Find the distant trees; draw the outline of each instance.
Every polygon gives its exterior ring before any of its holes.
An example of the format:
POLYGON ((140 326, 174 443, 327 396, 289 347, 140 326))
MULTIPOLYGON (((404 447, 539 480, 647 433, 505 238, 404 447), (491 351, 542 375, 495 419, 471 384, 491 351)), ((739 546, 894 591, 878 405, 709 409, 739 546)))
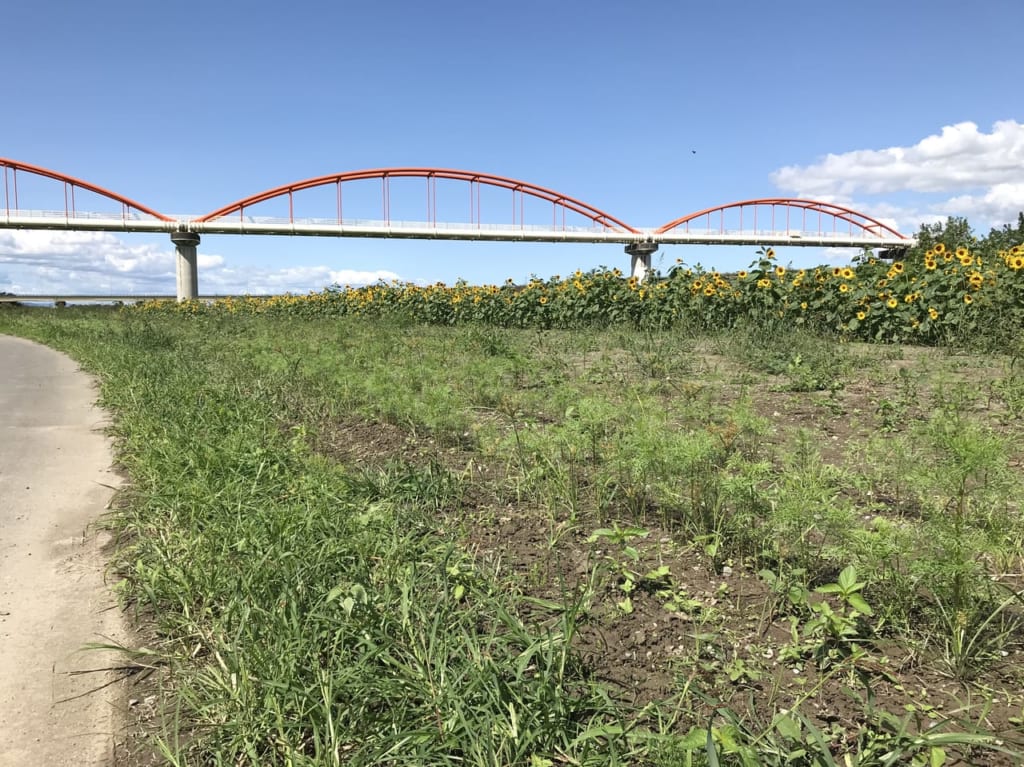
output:
POLYGON ((996 257, 1000 251, 1006 251, 1015 245, 1024 244, 1024 212, 1019 212, 1016 226, 1006 224, 999 228, 992 228, 988 234, 979 238, 973 232, 967 218, 950 216, 946 221, 922 225, 917 237, 918 246, 908 252, 908 256, 918 256, 933 248, 938 243, 942 243, 948 252, 953 252, 960 247, 968 248, 972 253, 985 257, 996 257))

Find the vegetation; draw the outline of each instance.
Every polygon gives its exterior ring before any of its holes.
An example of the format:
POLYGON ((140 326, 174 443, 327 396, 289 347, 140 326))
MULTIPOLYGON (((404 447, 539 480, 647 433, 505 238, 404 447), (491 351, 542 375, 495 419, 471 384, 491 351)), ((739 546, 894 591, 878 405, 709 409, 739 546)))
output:
POLYGON ((792 274, 763 254, 744 277, 680 268, 648 286, 604 272, 513 288, 383 286, 297 298, 119 309, 13 309, 0 315, 0 328, 66 349, 99 377, 130 486, 107 521, 121 541, 113 562, 121 592, 148 632, 137 656, 163 670, 166 706, 152 733, 162 760, 170 764, 297 765, 769 765, 1016 764, 1024 757, 1024 520, 1020 507, 1024 381, 1020 369, 1019 250, 1007 243, 1004 256, 957 255, 957 244, 933 242, 898 266, 864 259, 851 276, 826 270, 792 274), (933 343, 935 347, 861 343, 878 337, 933 343), (906 291, 895 309, 876 295, 906 291), (884 319, 855 321, 857 305, 884 319))
POLYGON ((446 325, 480 323, 508 328, 576 328, 624 324, 645 330, 683 326, 715 331, 747 323, 781 322, 853 340, 926 344, 976 344, 980 327, 988 329, 984 337, 1002 344, 1019 339, 992 331, 992 326, 1019 327, 1024 321, 1024 213, 1018 230, 995 231, 979 243, 962 220, 952 219, 945 225, 922 228, 918 246, 896 261, 881 260, 867 251, 850 266, 794 270, 777 262, 771 249, 762 250, 748 269, 730 274, 677 264, 665 275, 651 275, 648 280, 624 279, 620 271, 604 269, 518 285, 509 280, 503 286, 380 284, 360 288, 336 287, 305 296, 231 297, 215 302, 157 302, 146 305, 148 312, 216 313, 314 317, 400 317, 410 321, 446 325), (1011 235, 1020 237, 1016 244, 1010 244, 1011 235))

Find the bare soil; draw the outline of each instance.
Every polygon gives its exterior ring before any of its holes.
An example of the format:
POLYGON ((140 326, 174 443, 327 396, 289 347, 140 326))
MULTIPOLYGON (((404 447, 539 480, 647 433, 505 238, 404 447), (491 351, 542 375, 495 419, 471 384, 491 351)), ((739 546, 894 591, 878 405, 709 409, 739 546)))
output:
MULTIPOLYGON (((768 725, 775 713, 798 707, 832 737, 835 754, 850 749, 865 722, 865 699, 869 690, 875 707, 907 720, 910 730, 922 730, 948 718, 966 727, 978 727, 1024 748, 1021 720, 1024 704, 1024 637, 1016 636, 1008 652, 969 681, 955 680, 933 649, 909 644, 883 631, 866 645, 867 655, 853 667, 787 656, 785 648, 792 643, 792 628, 778 597, 748 562, 713 562, 697 543, 659 525, 658 514, 638 519, 623 513, 619 520, 600 519, 584 510, 575 519, 559 521, 547 510, 516 502, 503 488, 503 465, 462 447, 445 446, 392 425, 353 420, 325 424, 313 441, 317 450, 349 465, 370 466, 396 461, 440 461, 460 476, 472 475, 461 506, 445 523, 479 561, 530 597, 558 599, 577 592, 599 572, 575 645, 593 678, 605 683, 613 696, 639 710, 648 704, 686 697, 688 710, 678 726, 705 725, 722 705, 731 709, 756 732, 768 725), (632 612, 619 608, 621 582, 608 567, 619 554, 605 541, 589 541, 590 532, 613 522, 644 527, 649 535, 634 541, 641 558, 630 566, 641 574, 666 565, 672 574, 673 589, 690 601, 671 612, 654 584, 642 585, 632 595, 632 612)), ((874 436, 901 432, 927 416, 934 393, 922 379, 914 399, 901 387, 899 369, 926 361, 935 351, 908 349, 875 367, 872 381, 854 374, 835 392, 792 392, 777 376, 745 377, 740 385, 723 384, 718 391, 725 402, 743 392, 772 424, 767 446, 783 450, 798 432, 809 433, 825 462, 857 471, 865 457, 849 448, 874 436), (895 419, 884 403, 901 403, 895 419)), ((979 413, 1020 443, 1017 424, 994 398, 978 397, 979 413)), ((973 360, 965 360, 953 377, 962 384, 981 386, 999 371, 978 368, 973 360)), ((1011 764, 997 754, 950 753, 950 764, 1011 764)), ((706 355, 703 368, 729 379, 739 369, 733 360, 706 355)), ((678 396, 679 382, 666 389, 665 397, 678 396)), ((688 384, 697 392, 703 384, 696 379, 688 384)))

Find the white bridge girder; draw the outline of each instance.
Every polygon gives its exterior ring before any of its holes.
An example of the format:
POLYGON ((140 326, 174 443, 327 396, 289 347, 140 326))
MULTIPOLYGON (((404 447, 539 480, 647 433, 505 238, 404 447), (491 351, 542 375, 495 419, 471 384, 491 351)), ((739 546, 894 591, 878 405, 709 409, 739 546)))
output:
POLYGON ((472 241, 498 241, 598 243, 623 244, 631 258, 631 274, 642 279, 651 265, 651 257, 660 245, 681 244, 880 248, 900 250, 916 246, 916 239, 845 232, 819 232, 752 230, 671 230, 662 234, 650 229, 636 232, 578 227, 551 228, 526 225, 456 224, 420 222, 359 220, 349 222, 325 219, 276 219, 256 217, 226 217, 205 222, 187 216, 166 221, 135 214, 117 216, 78 212, 74 216, 52 211, 0 210, 0 228, 47 230, 165 233, 170 235, 178 256, 178 299, 183 300, 198 297, 197 245, 204 234, 233 234, 370 238, 433 239, 472 241))

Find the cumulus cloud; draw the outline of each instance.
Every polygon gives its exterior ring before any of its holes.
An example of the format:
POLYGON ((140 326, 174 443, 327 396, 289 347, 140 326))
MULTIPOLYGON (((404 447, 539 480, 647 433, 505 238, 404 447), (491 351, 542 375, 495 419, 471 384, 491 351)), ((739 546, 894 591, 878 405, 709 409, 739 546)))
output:
POLYGON ((381 281, 388 282, 401 279, 398 274, 384 270, 334 270, 326 266, 301 266, 273 270, 256 268, 237 269, 228 267, 200 272, 201 292, 205 294, 232 294, 243 293, 258 294, 305 293, 311 290, 316 291, 333 284, 354 286, 371 284, 381 281))
MULTIPOLYGON (((171 294, 175 292, 176 267, 174 251, 152 244, 131 245, 110 233, 18 230, 0 230, 0 291, 24 294, 171 294)), ((385 270, 338 270, 325 266, 299 266, 282 268, 234 267, 222 255, 199 253, 200 291, 205 294, 272 293, 303 293, 333 284, 361 285, 400 279, 399 275, 385 270)))
POLYGON ((882 194, 900 191, 939 192, 1008 184, 1019 181, 1024 159, 1024 125, 1012 120, 995 122, 991 133, 982 133, 974 122, 965 122, 943 127, 940 134, 928 136, 912 146, 857 150, 840 154, 829 154, 817 163, 805 166, 786 166, 772 173, 772 181, 781 189, 810 197, 827 194, 849 197, 856 194, 882 194))
POLYGON ((982 218, 986 220, 1009 221, 1015 220, 1019 212, 1024 210, 1024 183, 1001 183, 991 187, 983 194, 977 195, 967 194, 954 197, 945 202, 943 206, 956 210, 959 215, 964 215, 971 219, 982 218))
POLYGON ((976 228, 1014 221, 1019 211, 1024 210, 1024 184, 1021 177, 1024 164, 1024 124, 1011 120, 995 122, 990 133, 982 132, 974 122, 965 122, 943 127, 939 133, 927 136, 912 146, 864 149, 826 156, 814 164, 784 166, 770 175, 773 183, 782 190, 798 196, 845 204, 905 229, 915 230, 921 224, 944 220, 949 216, 966 216, 976 228))

